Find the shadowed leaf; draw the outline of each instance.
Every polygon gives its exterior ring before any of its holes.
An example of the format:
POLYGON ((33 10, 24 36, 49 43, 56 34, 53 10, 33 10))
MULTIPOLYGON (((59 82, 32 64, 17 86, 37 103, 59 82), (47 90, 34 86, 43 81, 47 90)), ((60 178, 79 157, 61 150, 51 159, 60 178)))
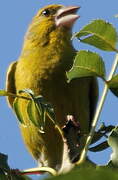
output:
POLYGON ((106 142, 108 141, 105 141, 93 147, 89 148, 89 151, 96 152, 102 151, 109 147, 108 143, 106 142))
POLYGON ((117 180, 118 178, 118 174, 116 168, 115 170, 105 167, 101 166, 103 167, 97 167, 96 169, 96 166, 94 167, 87 164, 86 166, 83 165, 82 167, 80 166, 77 167, 73 170, 66 174, 63 174, 55 177, 51 177, 47 180, 101 180, 99 179, 108 180, 117 180))
POLYGON ((109 136, 108 141, 109 147, 110 145, 112 149, 111 160, 111 161, 115 168, 116 166, 118 169, 118 126, 116 126, 111 132, 109 136))

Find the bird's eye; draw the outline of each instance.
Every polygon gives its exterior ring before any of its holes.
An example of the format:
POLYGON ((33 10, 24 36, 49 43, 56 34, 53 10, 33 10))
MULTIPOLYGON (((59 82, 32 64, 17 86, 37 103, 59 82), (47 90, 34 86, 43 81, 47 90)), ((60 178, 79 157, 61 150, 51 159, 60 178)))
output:
POLYGON ((47 8, 47 10, 44 10, 42 13, 42 15, 47 16, 51 15, 50 14, 50 12, 47 8))

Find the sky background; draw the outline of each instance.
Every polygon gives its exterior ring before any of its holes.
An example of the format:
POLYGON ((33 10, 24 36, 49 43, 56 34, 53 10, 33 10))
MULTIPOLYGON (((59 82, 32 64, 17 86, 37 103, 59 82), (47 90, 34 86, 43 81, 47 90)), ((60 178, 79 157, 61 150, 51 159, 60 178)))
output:
MULTIPOLYGON (((114 25, 118 30, 118 19, 113 16, 118 13, 118 0, 98 0, 63 0, 62 1, 56 0, 22 0, 18 1, 14 0, 1 0, 0 3, 0 89, 5 89, 5 82, 6 72, 8 67, 10 63, 18 58, 20 54, 22 46, 24 35, 27 29, 28 25, 31 21, 32 18, 40 8, 48 4, 53 4, 76 5, 82 6, 78 13, 81 17, 76 23, 73 29, 73 32, 77 32, 81 28, 92 20, 100 18, 108 21, 114 25)), ((27 151, 23 143, 18 126, 17 120, 11 110, 8 106, 4 97, 0 97, 0 145, 0 152, 8 155, 8 160, 10 167, 14 168, 23 169, 31 168, 36 166, 36 163, 27 151)), ((110 93, 109 93, 107 97, 105 105, 101 115, 99 123, 104 121, 107 125, 110 124, 118 124, 118 99, 110 93)), ((87 49, 95 51, 101 54, 105 61, 108 74, 115 55, 113 52, 109 53, 110 52, 104 52, 86 45, 78 43, 75 39, 74 45, 77 50, 82 49, 87 49)), ((108 160, 110 156, 111 150, 109 149, 100 153, 89 153, 89 157, 95 162, 99 164, 105 164, 108 160)), ((102 89, 102 85, 100 85, 100 93, 102 89)))

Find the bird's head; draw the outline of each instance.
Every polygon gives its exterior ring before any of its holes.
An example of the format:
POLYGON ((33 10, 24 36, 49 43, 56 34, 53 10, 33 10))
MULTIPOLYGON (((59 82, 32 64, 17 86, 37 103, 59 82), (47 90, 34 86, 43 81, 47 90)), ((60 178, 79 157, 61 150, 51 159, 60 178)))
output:
POLYGON ((74 23, 79 17, 76 13, 79 8, 81 7, 77 6, 67 6, 67 7, 60 5, 49 5, 49 6, 42 8, 35 17, 35 18, 39 18, 40 24, 46 22, 44 23, 49 23, 49 22, 53 24, 53 26, 58 27, 62 27, 62 26, 66 28, 71 28, 74 23))
POLYGON ((35 17, 34 17, 30 26, 26 37, 28 38, 26 39, 31 39, 34 41, 37 39, 39 39, 40 43, 41 41, 43 42, 44 40, 44 45, 46 40, 46 43, 49 39, 49 34, 52 32, 60 32, 64 31, 65 33, 70 32, 74 23, 79 17, 80 16, 76 14, 78 9, 81 7, 77 6, 71 6, 53 5, 49 5, 39 10, 35 17))

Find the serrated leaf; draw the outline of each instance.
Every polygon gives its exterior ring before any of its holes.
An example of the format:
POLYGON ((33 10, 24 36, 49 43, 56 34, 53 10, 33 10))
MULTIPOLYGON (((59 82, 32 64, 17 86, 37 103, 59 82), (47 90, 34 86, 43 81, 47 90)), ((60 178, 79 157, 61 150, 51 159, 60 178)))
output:
POLYGON ((22 114, 20 111, 19 104, 19 98, 15 98, 13 105, 13 108, 15 113, 17 117, 17 118, 21 124, 24 124, 24 122, 22 114))
POLYGON ((70 71, 67 72, 67 77, 69 81, 70 81, 75 78, 87 77, 92 76, 97 76, 102 78, 103 80, 105 77, 105 66, 102 58, 97 54, 90 51, 89 51, 82 50, 78 52, 75 58, 73 66, 70 70, 70 71))
POLYGON ((113 25, 103 20, 100 19, 92 21, 90 24, 89 24, 84 27, 77 33, 72 37, 77 37, 81 42, 89 44, 94 46, 102 50, 109 51, 118 51, 116 50, 117 34, 116 30, 113 26, 113 25))
POLYGON ((118 75, 114 75, 116 76, 113 76, 111 80, 107 82, 108 85, 111 91, 114 95, 118 97, 118 75))

